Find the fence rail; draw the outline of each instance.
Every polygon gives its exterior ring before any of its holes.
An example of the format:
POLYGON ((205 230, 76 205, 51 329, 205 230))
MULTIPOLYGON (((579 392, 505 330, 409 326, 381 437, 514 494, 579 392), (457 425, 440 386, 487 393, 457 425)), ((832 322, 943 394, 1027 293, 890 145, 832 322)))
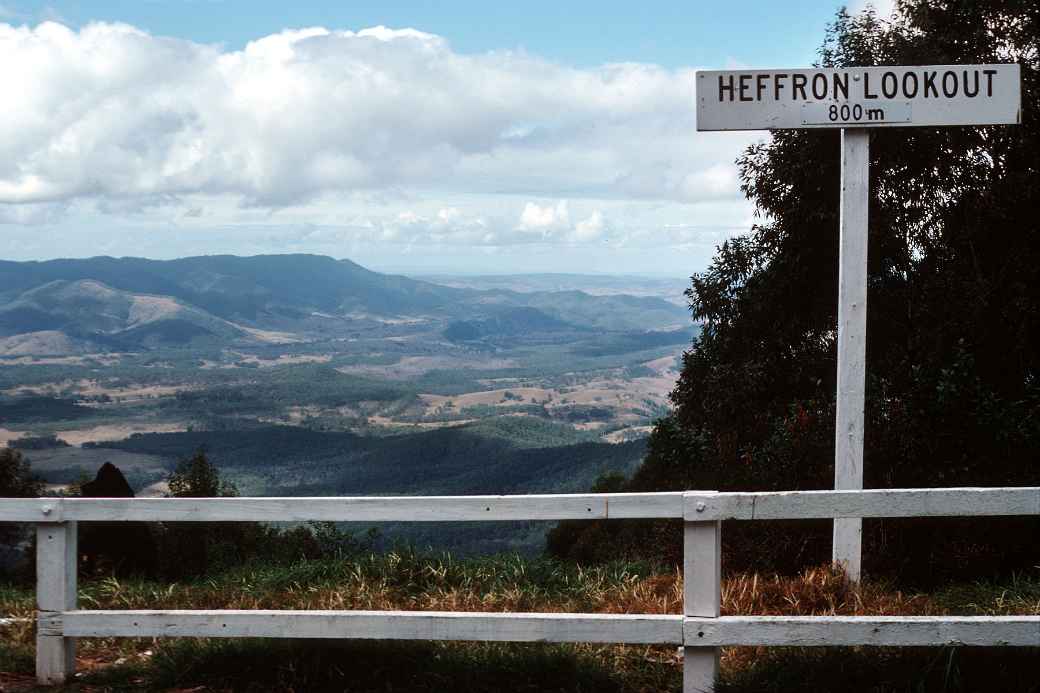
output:
POLYGON ((735 493, 694 491, 672 493, 430 497, 254 498, 170 499, 0 499, 0 521, 37 523, 37 679, 43 684, 63 683, 74 671, 76 637, 254 637, 412 639, 538 642, 584 642, 683 645, 683 692, 712 691, 718 670, 718 647, 734 645, 781 646, 869 645, 900 646, 953 645, 996 646, 1040 646, 1040 616, 976 617, 837 617, 719 616, 721 520, 1040 515, 1040 487, 1016 487, 735 493), (682 615, 422 612, 393 611, 79 610, 76 602, 77 521, 431 521, 617 519, 621 518, 682 518, 684 522, 684 606, 682 615))

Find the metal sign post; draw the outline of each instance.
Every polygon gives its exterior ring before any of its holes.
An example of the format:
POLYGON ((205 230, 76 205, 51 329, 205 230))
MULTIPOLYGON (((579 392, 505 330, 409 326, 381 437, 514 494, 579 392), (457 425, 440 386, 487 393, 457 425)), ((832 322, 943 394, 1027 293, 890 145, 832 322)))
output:
MULTIPOLYGON (((865 67, 842 69, 819 69, 704 71, 697 72, 697 131, 841 128, 841 176, 837 380, 835 446, 835 489, 863 489, 869 181, 869 128, 881 127, 944 126, 1020 123, 1020 69, 1018 65, 956 65, 948 66, 865 67)), ((858 582, 861 576, 862 519, 837 518, 833 528, 833 561, 845 568, 848 579, 858 582)))

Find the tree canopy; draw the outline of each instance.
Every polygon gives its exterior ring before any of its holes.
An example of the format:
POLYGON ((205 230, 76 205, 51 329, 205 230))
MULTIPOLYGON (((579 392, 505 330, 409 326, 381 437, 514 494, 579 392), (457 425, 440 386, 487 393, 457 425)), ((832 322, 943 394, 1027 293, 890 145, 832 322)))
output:
POLYGON ((44 487, 42 481, 31 472, 29 461, 23 455, 20 451, 12 448, 2 448, 0 452, 0 497, 17 497, 30 498, 42 495, 44 487))
POLYGON ((185 498, 204 498, 237 496, 237 488, 229 481, 222 479, 218 469, 208 459, 204 450, 200 448, 189 458, 180 460, 168 479, 169 493, 170 497, 185 498))

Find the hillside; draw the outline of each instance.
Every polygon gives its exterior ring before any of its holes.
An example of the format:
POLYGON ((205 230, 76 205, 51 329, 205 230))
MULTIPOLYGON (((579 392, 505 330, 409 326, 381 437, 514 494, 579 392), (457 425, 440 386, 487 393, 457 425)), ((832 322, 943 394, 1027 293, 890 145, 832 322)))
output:
POLYGON ((686 302, 683 293, 688 284, 688 277, 661 277, 630 275, 579 274, 572 273, 536 273, 532 274, 468 275, 439 274, 420 275, 416 278, 450 287, 486 290, 498 289, 524 293, 578 291, 594 295, 620 295, 658 297, 685 308, 686 302))
POLYGON ((0 274, 5 292, 22 291, 54 281, 94 280, 125 291, 169 296, 191 304, 225 319, 250 321, 281 316, 299 319, 303 310, 346 313, 361 311, 384 315, 418 312, 440 309, 458 298, 460 291, 398 276, 378 274, 349 261, 309 255, 274 255, 252 257, 208 256, 162 261, 137 258, 97 258, 24 263, 0 262, 0 274))
POLYGON ((99 443, 95 447, 162 457, 172 462, 203 448, 218 467, 232 477, 252 483, 261 478, 266 495, 319 495, 420 494, 424 495, 491 494, 533 492, 575 492, 585 490, 600 474, 612 471, 630 473, 645 453, 645 440, 617 444, 597 443, 563 425, 547 423, 532 417, 511 417, 521 423, 504 429, 499 420, 394 436, 361 436, 347 432, 323 432, 294 427, 265 427, 252 430, 140 434, 122 441, 99 443))
POLYGON ((93 279, 56 280, 28 290, 0 307, 0 336, 5 337, 3 351, 25 353, 26 348, 57 350, 64 349, 77 353, 92 348, 96 351, 144 348, 165 344, 185 345, 200 341, 219 343, 260 341, 243 328, 172 297, 137 293, 117 289, 93 279))
POLYGON ((516 291, 457 288, 371 271, 350 261, 310 255, 275 255, 250 257, 208 256, 165 261, 107 257, 39 262, 0 262, 0 355, 46 353, 67 355, 95 351, 140 350, 163 345, 269 343, 351 337, 358 329, 424 328, 438 332, 453 320, 481 320, 493 330, 502 326, 504 337, 515 336, 517 309, 527 309, 526 320, 555 331, 562 326, 616 331, 673 329, 689 323, 684 309, 657 297, 597 296, 578 291, 521 293, 516 291))
POLYGON ((522 335, 534 333, 553 334, 561 333, 565 334, 589 328, 580 328, 555 318, 536 308, 526 307, 505 308, 486 318, 473 320, 461 320, 450 323, 444 332, 444 336, 451 341, 456 342, 476 341, 490 337, 505 338, 514 338, 522 335))

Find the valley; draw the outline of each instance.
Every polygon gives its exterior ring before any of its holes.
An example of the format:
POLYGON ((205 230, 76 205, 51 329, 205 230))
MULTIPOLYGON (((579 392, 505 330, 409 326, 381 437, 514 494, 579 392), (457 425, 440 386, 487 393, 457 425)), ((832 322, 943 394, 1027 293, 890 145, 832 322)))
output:
MULTIPOLYGON (((86 480, 107 460, 120 467, 138 494, 157 495, 175 462, 202 448, 244 495, 464 494, 587 490, 602 474, 630 474, 641 462, 652 421, 667 412, 682 353, 694 335, 684 308, 633 284, 639 295, 545 290, 546 277, 510 278, 508 286, 449 286, 371 272, 351 263, 312 256, 277 256, 257 258, 191 258, 167 263, 119 258, 0 265, 0 443, 19 448, 55 492, 86 480)), ((433 536, 411 527, 385 527, 386 541, 428 541, 460 552, 540 549, 542 527, 454 527, 433 536)), ((622 289, 624 278, 596 278, 596 283, 622 289)))

